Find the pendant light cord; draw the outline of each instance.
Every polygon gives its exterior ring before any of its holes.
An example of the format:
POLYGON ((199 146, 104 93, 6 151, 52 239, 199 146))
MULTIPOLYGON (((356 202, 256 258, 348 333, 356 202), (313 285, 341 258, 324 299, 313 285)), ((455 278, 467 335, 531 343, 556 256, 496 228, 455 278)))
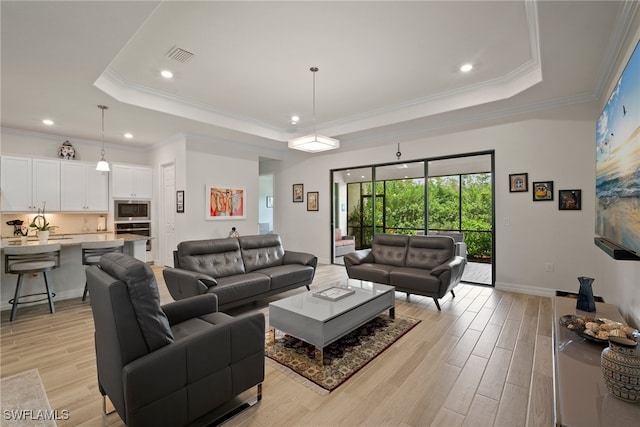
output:
POLYGON ((102 105, 98 105, 98 109, 99 107, 102 111, 102 126, 101 130, 102 134, 102 148, 101 152, 102 160, 104 160, 105 151, 104 148, 104 118, 105 110, 109 108, 108 106, 102 105))
POLYGON ((312 112, 313 116, 313 133, 315 136, 316 132, 316 93, 315 76, 318 69, 317 67, 311 67, 310 70, 313 74, 313 98, 312 96, 313 104, 312 112))

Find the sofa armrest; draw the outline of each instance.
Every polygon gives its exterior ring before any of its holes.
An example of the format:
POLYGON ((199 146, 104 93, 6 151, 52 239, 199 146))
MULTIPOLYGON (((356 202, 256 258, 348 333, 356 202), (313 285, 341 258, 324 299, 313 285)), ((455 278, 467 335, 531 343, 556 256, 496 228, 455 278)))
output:
POLYGON ((292 251, 285 251, 284 256, 284 264, 296 264, 309 265, 315 268, 317 265, 317 257, 314 255, 308 253, 292 251))
POLYGON ((190 319, 213 313, 218 311, 218 303, 217 296, 211 292, 207 294, 199 295, 166 304, 161 307, 168 319, 170 325, 174 325, 190 319))
POLYGON ((174 300, 180 300, 189 297, 206 293, 209 288, 217 285, 216 279, 208 275, 177 268, 164 268, 163 275, 167 287, 174 300))
MULTIPOLYGON (((252 313, 211 327, 168 345, 135 360, 124 367, 122 372, 127 424, 137 425, 135 421, 144 407, 162 398, 173 394, 205 378, 228 368, 233 364, 239 363, 244 367, 243 360, 254 362, 261 359, 264 363, 265 322, 263 313, 252 313)), ((257 384, 264 380, 264 365, 243 370, 241 382, 257 384)), ((223 402, 233 396, 218 396, 223 402)))
POLYGON ((370 263, 374 261, 373 256, 370 249, 362 249, 344 255, 343 259, 346 266, 348 262, 350 266, 351 265, 358 265, 364 263, 370 263))
POLYGON ((440 265, 431 270, 430 274, 435 276, 439 276, 446 272, 451 272, 460 268, 465 262, 464 258, 457 256, 451 259, 446 263, 440 265))

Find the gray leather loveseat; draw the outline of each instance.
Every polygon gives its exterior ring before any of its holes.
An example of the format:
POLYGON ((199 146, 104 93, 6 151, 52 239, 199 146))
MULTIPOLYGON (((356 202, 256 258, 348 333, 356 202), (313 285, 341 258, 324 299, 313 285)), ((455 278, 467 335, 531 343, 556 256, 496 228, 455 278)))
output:
POLYGON ((295 288, 311 284, 317 264, 317 257, 311 254, 284 250, 280 235, 269 234, 267 235, 243 236, 236 238, 227 238, 187 241, 179 243, 174 254, 174 268, 166 268, 163 273, 167 287, 172 297, 176 300, 211 292, 217 296, 220 310, 225 310, 295 288))
POLYGON ((466 263, 466 258, 455 254, 464 252, 455 248, 459 244, 454 242, 454 238, 443 236, 414 236, 383 234, 375 234, 371 249, 366 249, 353 252, 344 256, 344 262, 349 277, 394 286, 397 291, 426 296, 433 298, 439 311, 441 309, 438 300, 450 291, 454 297, 453 289, 460 282, 466 263))
POLYGON ((153 272, 146 263, 121 253, 112 253, 102 256, 99 266, 91 266, 86 271, 95 328, 95 346, 99 391, 104 396, 108 396, 124 423, 130 427, 207 425, 237 405, 235 397, 253 387, 257 387, 257 397, 252 404, 260 400, 264 371, 265 318, 262 313, 256 312, 234 317, 218 312, 215 295, 200 295, 161 306, 158 289, 153 272))

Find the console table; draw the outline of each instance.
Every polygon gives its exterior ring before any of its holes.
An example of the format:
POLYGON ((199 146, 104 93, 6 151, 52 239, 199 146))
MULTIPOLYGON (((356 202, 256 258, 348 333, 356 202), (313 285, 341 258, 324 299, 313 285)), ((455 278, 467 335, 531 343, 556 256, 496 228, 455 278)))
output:
POLYGON ((625 322, 614 305, 596 302, 596 312, 589 313, 576 309, 576 299, 556 297, 553 300, 553 349, 555 397, 555 422, 557 426, 578 426, 582 427, 595 426, 627 426, 636 425, 640 419, 640 404, 634 404, 623 401, 613 396, 608 390, 604 381, 600 365, 600 355, 605 346, 584 339, 563 327, 559 323, 560 316, 571 314, 610 319, 616 321, 625 322))

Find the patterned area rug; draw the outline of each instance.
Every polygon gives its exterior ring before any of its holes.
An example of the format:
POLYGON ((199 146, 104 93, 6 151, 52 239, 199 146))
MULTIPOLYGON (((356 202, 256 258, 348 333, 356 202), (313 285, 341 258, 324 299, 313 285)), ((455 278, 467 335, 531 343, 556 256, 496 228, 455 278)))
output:
POLYGON ((2 378, 0 382, 2 418, 1 426, 56 426, 55 418, 59 415, 54 411, 52 411, 43 385, 37 369, 33 369, 10 376, 2 378))
POLYGON ((379 316, 325 348, 323 356, 322 367, 318 361, 320 353, 315 347, 289 335, 277 331, 274 344, 272 332, 267 332, 266 343, 266 356, 316 384, 326 391, 332 391, 381 353, 420 322, 420 320, 398 316, 391 320, 388 315, 383 314, 379 316))

